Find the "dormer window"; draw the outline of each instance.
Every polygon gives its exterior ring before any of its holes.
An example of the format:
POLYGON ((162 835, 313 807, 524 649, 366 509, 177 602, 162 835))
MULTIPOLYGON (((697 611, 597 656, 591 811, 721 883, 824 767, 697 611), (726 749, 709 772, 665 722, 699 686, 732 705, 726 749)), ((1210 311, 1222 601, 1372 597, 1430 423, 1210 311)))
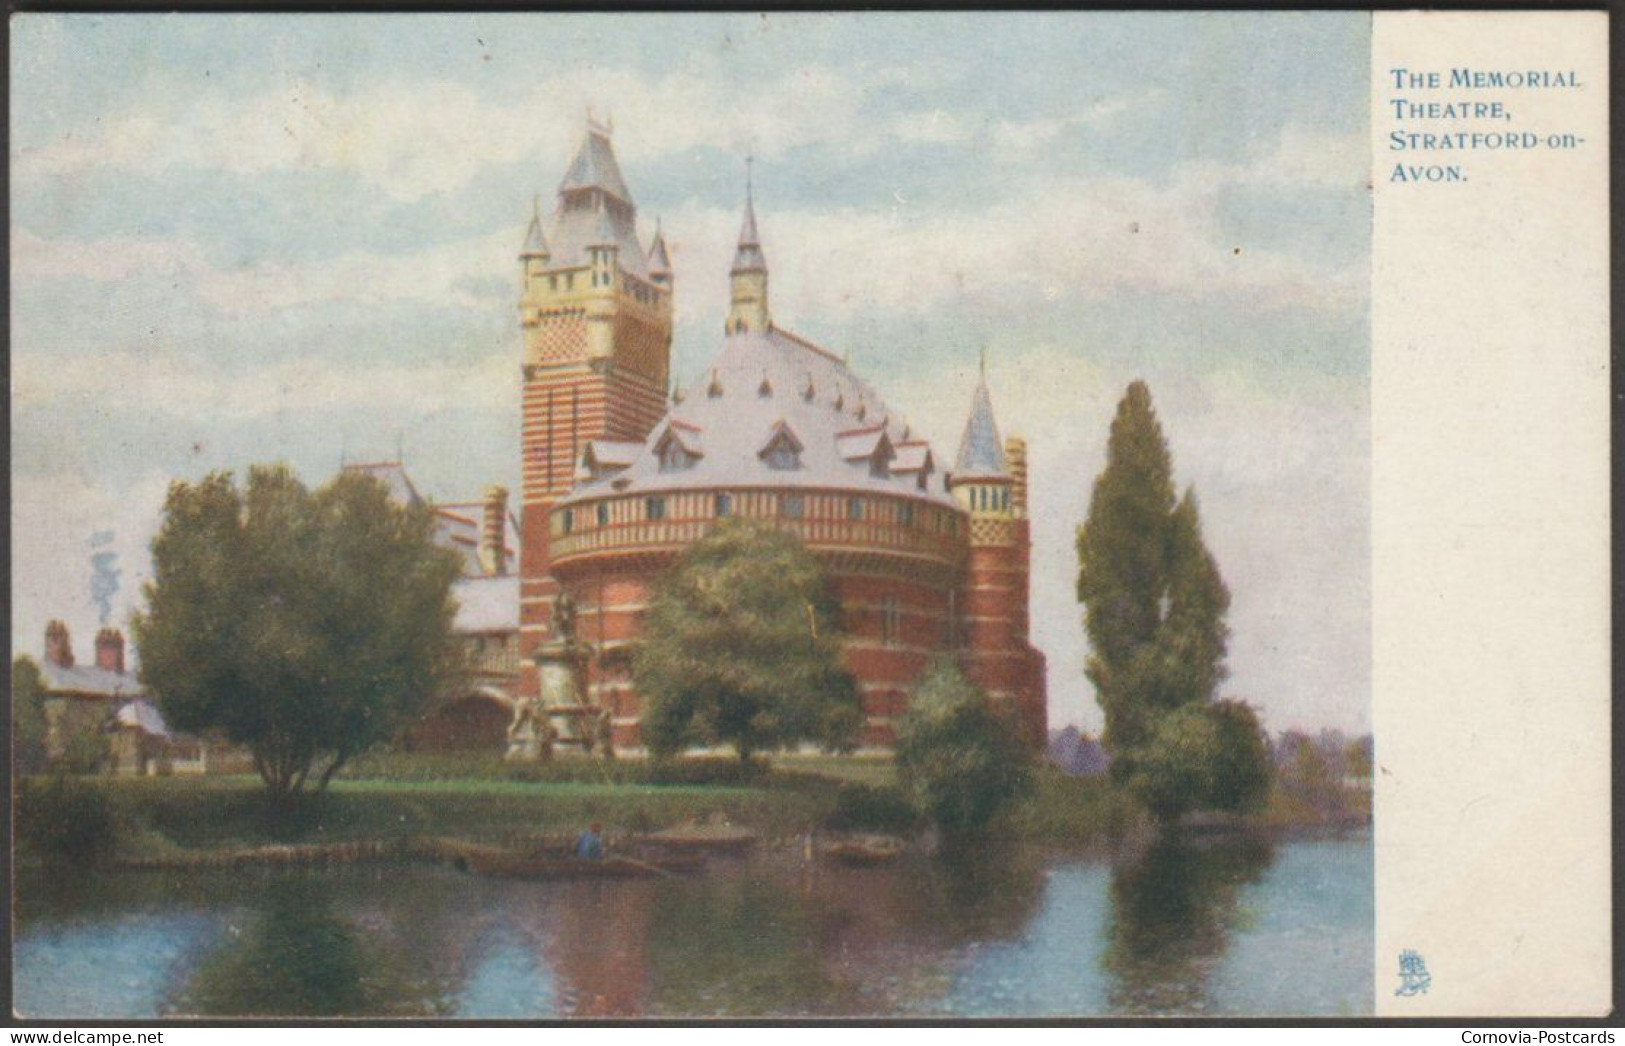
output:
POLYGON ((784 471, 799 470, 802 466, 801 461, 802 445, 788 425, 782 421, 775 424, 769 438, 757 454, 769 469, 784 471))
POLYGON ((701 432, 697 427, 681 421, 672 421, 655 446, 655 453, 660 472, 674 472, 691 468, 703 454, 699 438, 701 432))
POLYGON ((659 467, 661 472, 671 472, 685 470, 693 465, 693 456, 683 449, 678 440, 670 440, 661 446, 659 454, 659 467))

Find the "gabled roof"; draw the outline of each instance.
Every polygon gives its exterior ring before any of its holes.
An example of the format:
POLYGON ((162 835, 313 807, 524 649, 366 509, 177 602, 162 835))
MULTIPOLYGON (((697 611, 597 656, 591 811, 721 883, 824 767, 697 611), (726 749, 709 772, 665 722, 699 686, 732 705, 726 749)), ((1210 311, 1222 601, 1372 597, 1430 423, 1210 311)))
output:
POLYGON ((781 444, 787 445, 792 451, 799 453, 805 449, 803 444, 797 437, 791 426, 782 419, 773 424, 768 436, 758 452, 758 456, 765 455, 777 446, 781 444))
POLYGON ((670 442, 674 442, 686 452, 696 457, 704 456, 704 448, 701 438, 701 430, 698 426, 676 419, 669 419, 662 434, 654 443, 657 450, 670 442))
MULTIPOLYGON (((454 502, 435 505, 435 541, 438 546, 452 550, 461 557, 464 577, 480 577, 485 572, 479 558, 479 544, 483 530, 484 502, 454 502)), ((506 514, 504 541, 504 572, 513 572, 517 565, 518 524, 511 511, 506 514)))
POLYGON ((837 447, 841 457, 846 461, 873 460, 882 450, 889 454, 891 449, 887 435, 885 422, 858 428, 850 429, 837 434, 837 447))
POLYGON ((891 465, 892 472, 911 472, 924 471, 928 473, 935 470, 934 458, 928 444, 921 440, 907 440, 896 445, 896 456, 891 465))
POLYGON ((628 205, 633 205, 633 200, 620 171, 607 131, 589 123, 586 134, 559 187, 561 193, 584 189, 596 188, 628 205))
POLYGON ((955 482, 971 479, 1007 478, 1008 474, 1002 441, 994 418, 990 395, 984 378, 978 383, 955 462, 953 478, 955 482))
POLYGON ((118 726, 134 728, 154 737, 165 738, 171 736, 168 727, 156 706, 149 700, 142 698, 127 703, 120 707, 115 717, 118 726))
MULTIPOLYGON (((461 557, 463 574, 469 578, 483 575, 478 552, 483 527, 484 501, 461 501, 433 503, 435 527, 434 539, 437 546, 455 551, 461 557)), ((420 505, 426 503, 399 461, 344 465, 344 471, 368 474, 384 483, 391 498, 402 505, 420 505)), ((504 568, 511 573, 517 565, 518 523, 510 510, 504 519, 504 568)))

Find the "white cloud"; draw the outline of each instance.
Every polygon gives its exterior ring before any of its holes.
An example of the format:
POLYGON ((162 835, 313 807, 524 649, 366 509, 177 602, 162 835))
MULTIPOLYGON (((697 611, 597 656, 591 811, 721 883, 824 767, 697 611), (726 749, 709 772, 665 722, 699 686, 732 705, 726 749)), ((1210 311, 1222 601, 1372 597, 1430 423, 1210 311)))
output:
POLYGON ((43 179, 95 168, 159 175, 172 168, 218 170, 245 175, 291 170, 348 172, 398 201, 410 201, 467 187, 484 167, 546 154, 580 133, 582 114, 590 106, 610 99, 624 131, 616 145, 629 158, 671 154, 705 144, 776 159, 798 145, 852 139, 864 85, 848 74, 817 66, 790 68, 777 80, 744 92, 733 91, 714 70, 698 64, 656 77, 593 66, 559 69, 537 79, 521 94, 492 99, 458 83, 375 83, 343 95, 291 77, 278 87, 245 99, 189 96, 179 91, 149 91, 144 97, 173 99, 163 111, 130 110, 101 122, 94 133, 65 135, 40 147, 14 150, 14 176, 20 180, 43 179))
POLYGON ((1007 163, 1028 161, 1032 152, 1047 145, 1073 129, 1102 127, 1126 115, 1146 116, 1146 111, 1164 100, 1166 91, 1152 90, 1136 95, 1120 95, 1100 99, 1078 111, 1061 116, 1043 117, 1026 120, 1001 120, 994 126, 993 133, 996 160, 1007 163))
POLYGON ((294 306, 341 302, 371 307, 401 300, 480 309, 511 306, 512 300, 471 292, 471 286, 516 272, 513 261, 516 230, 433 245, 418 251, 385 253, 356 251, 308 262, 263 262, 234 268, 221 268, 209 262, 201 245, 192 241, 151 237, 119 237, 85 242, 47 239, 23 229, 13 229, 11 241, 12 275, 22 278, 75 279, 96 283, 119 283, 141 275, 176 276, 174 288, 221 313, 231 315, 262 313, 294 306))
MULTIPOLYGON (((1105 298, 1127 291, 1156 292, 1194 301, 1242 297, 1257 303, 1348 315, 1365 304, 1369 276, 1363 263, 1332 264, 1277 250, 1250 248, 1238 254, 1222 228, 1214 200, 1225 186, 1274 186, 1287 170, 1296 184, 1313 186, 1346 175, 1351 167, 1334 157, 1353 146, 1342 138, 1293 137, 1253 164, 1184 169, 1165 185, 1116 176, 1033 177, 1013 188, 1012 195, 982 210, 921 210, 891 199, 886 210, 789 211, 759 206, 762 234, 773 273, 775 310, 789 322, 800 316, 838 319, 863 309, 911 315, 931 312, 947 301, 970 299, 991 304, 1105 298)), ((699 315, 720 315, 725 308, 727 267, 738 225, 736 212, 691 205, 668 215, 665 225, 682 291, 678 307, 699 315)))
POLYGON ((12 357, 13 406, 40 406, 61 398, 119 402, 120 410, 199 421, 229 421, 290 414, 368 409, 416 417, 474 404, 500 409, 511 400, 517 410, 516 357, 506 352, 489 353, 464 362, 440 361, 415 365, 370 363, 320 356, 282 360, 245 372, 227 370, 206 357, 158 350, 139 354, 119 351, 85 354, 71 368, 48 356, 19 350, 12 357))

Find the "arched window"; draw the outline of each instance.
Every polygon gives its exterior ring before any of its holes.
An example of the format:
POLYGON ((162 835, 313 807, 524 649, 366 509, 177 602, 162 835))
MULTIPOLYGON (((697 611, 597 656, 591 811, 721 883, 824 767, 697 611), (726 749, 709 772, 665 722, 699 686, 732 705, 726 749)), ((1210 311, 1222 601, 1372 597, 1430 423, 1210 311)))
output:
POLYGON ((781 513, 785 518, 796 519, 802 519, 804 508, 802 495, 788 494, 781 499, 781 513))
POLYGON ((596 508, 596 515, 597 523, 600 527, 608 525, 609 520, 609 506, 607 502, 600 502, 596 508))
POLYGON ((847 516, 849 520, 861 520, 863 517, 863 499, 854 497, 847 500, 847 516))
POLYGON ((731 496, 726 493, 719 493, 715 495, 714 504, 714 513, 717 518, 725 518, 731 515, 731 496))
POLYGON ((650 497, 645 499, 645 509, 646 519, 653 521, 664 520, 666 506, 664 497, 650 497))

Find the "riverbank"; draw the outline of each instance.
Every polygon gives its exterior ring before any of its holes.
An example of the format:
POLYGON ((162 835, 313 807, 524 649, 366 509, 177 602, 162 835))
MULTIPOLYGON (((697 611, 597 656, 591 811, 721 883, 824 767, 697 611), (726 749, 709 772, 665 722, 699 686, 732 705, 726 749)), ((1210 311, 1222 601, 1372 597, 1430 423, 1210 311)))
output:
MULTIPOLYGON (((108 838, 95 856, 139 864, 272 847, 324 847, 334 854, 383 852, 422 839, 455 839, 490 845, 526 845, 543 837, 568 837, 590 823, 601 823, 610 837, 628 837, 694 822, 725 822, 749 830, 768 844, 788 844, 810 832, 845 830, 908 833, 896 810, 902 802, 889 760, 783 759, 751 769, 725 760, 687 760, 663 767, 629 761, 596 765, 584 762, 518 767, 498 761, 390 757, 362 764, 353 775, 335 780, 327 794, 305 796, 287 806, 272 805, 255 777, 83 778, 74 783, 108 811, 108 838)), ((998 833, 1012 843, 1066 850, 1132 849, 1158 833, 1144 809, 1101 777, 1072 777, 1043 767, 1031 795, 1014 809, 998 833)), ((1198 824, 1199 830, 1260 832, 1278 836, 1301 830, 1350 827, 1369 822, 1369 798, 1326 814, 1277 795, 1261 814, 1198 824)), ((45 783, 36 781, 20 803, 20 838, 29 840, 28 819, 50 820, 45 783)))

